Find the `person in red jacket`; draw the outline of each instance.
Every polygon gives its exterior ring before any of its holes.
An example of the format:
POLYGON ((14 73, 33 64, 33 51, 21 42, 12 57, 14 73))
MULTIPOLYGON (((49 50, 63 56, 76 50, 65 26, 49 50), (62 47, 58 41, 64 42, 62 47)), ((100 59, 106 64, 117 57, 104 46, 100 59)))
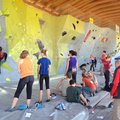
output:
POLYGON ((104 50, 101 56, 101 75, 104 75, 104 63, 106 59, 107 55, 105 50, 104 50))
POLYGON ((110 60, 111 60, 110 56, 107 56, 105 60, 104 61, 104 65, 103 63, 104 67, 104 71, 105 83, 104 90, 109 91, 110 91, 110 87, 109 83, 110 79, 110 75, 113 76, 111 71, 110 68, 111 67, 110 60))
POLYGON ((112 85, 111 91, 110 94, 114 99, 113 113, 112 117, 113 116, 112 120, 120 120, 120 113, 119 115, 120 109, 120 57, 115 58, 116 62, 115 60, 115 64, 116 70, 115 68, 114 75, 112 85))
POLYGON ((0 48, 0 74, 1 72, 1 67, 2 63, 6 61, 7 57, 7 53, 5 52, 3 52, 1 45, 0 48))
POLYGON ((0 48, 0 61, 2 61, 4 59, 5 62, 7 58, 7 53, 5 52, 3 52, 1 45, 0 48))

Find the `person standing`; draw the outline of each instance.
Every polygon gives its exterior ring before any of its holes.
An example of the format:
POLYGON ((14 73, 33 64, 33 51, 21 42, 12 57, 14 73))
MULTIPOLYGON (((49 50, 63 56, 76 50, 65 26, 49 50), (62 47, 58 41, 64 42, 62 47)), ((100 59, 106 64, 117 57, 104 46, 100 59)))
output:
POLYGON ((27 101, 26 101, 27 103, 27 107, 31 106, 30 105, 32 93, 32 88, 34 80, 33 71, 33 65, 32 61, 29 56, 29 52, 27 50, 23 50, 21 54, 20 55, 20 60, 18 66, 18 71, 20 74, 20 79, 18 84, 17 89, 15 93, 11 108, 8 110, 7 111, 11 112, 15 110, 15 107, 16 105, 20 95, 26 84, 27 101))
POLYGON ((72 78, 75 82, 76 84, 76 77, 77 73, 78 63, 76 56, 77 56, 77 52, 73 50, 70 50, 69 52, 69 56, 70 56, 67 60, 66 66, 65 75, 68 73, 71 73, 72 74, 72 78))
POLYGON ((104 90, 109 91, 110 91, 109 80, 110 82, 110 74, 112 74, 110 68, 111 67, 110 62, 110 56, 109 57, 108 55, 104 61, 104 65, 103 63, 104 67, 104 71, 105 83, 104 90))
POLYGON ((91 62, 90 71, 93 69, 94 72, 95 70, 95 63, 94 59, 95 61, 94 56, 91 55, 90 58, 91 62))
POLYGON ((105 50, 104 50, 101 56, 101 75, 105 74, 104 73, 104 63, 106 59, 107 55, 105 50))
POLYGON ((113 113, 112 118, 113 116, 112 120, 120 120, 120 57, 116 58, 115 59, 115 64, 116 70, 115 68, 114 75, 112 85, 111 91, 110 94, 114 99, 113 109, 113 113))
POLYGON ((39 59, 37 63, 38 64, 37 73, 37 77, 39 80, 40 89, 39 94, 38 103, 41 103, 42 102, 43 88, 43 80, 45 80, 46 88, 46 92, 47 98, 46 102, 49 102, 50 100, 50 94, 49 79, 49 74, 51 62, 47 57, 48 53, 49 52, 45 49, 41 50, 41 52, 42 58, 39 59))
POLYGON ((96 69, 97 64, 97 60, 95 56, 94 61, 95 67, 96 69))

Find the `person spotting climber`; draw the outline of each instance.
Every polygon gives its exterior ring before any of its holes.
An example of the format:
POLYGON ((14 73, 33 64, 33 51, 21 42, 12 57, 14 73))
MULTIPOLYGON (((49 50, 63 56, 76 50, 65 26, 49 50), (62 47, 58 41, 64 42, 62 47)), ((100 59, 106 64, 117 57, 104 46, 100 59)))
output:
POLYGON ((112 85, 111 91, 110 94, 114 99, 113 110, 112 120, 120 120, 120 113, 119 115, 120 109, 120 57, 116 57, 118 58, 115 58, 115 64, 116 70, 115 68, 114 75, 112 85))
POLYGON ((77 56, 77 52, 73 50, 70 50, 69 52, 69 56, 70 56, 67 60, 66 66, 65 75, 68 73, 71 73, 72 74, 72 78, 76 83, 76 77, 77 73, 78 63, 76 56, 77 56))
POLYGON ((18 84, 17 89, 15 93, 11 108, 5 111, 13 112, 12 111, 16 110, 15 107, 19 98, 20 95, 26 84, 27 101, 26 99, 27 106, 26 110, 30 105, 32 93, 32 86, 34 81, 33 70, 33 65, 32 61, 29 56, 29 54, 27 50, 23 50, 21 54, 20 55, 20 60, 18 66, 18 71, 20 74, 20 79, 18 84))
POLYGON ((42 102, 43 88, 43 80, 45 79, 46 88, 46 92, 47 98, 46 102, 49 102, 50 100, 50 95, 49 80, 49 75, 51 62, 47 57, 48 53, 49 52, 45 49, 41 50, 41 52, 42 58, 39 59, 37 63, 38 64, 37 73, 37 77, 39 80, 40 89, 39 94, 38 103, 41 103, 42 102))

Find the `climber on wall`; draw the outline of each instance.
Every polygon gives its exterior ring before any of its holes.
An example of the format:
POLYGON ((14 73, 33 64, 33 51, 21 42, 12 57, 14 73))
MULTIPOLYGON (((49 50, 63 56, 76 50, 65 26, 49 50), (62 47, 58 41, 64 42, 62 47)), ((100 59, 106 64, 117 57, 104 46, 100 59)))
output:
POLYGON ((7 57, 7 53, 2 51, 2 47, 0 45, 0 74, 1 72, 1 64, 6 61, 7 57))
POLYGON ((2 47, 0 47, 0 61, 4 60, 3 61, 5 62, 7 58, 7 53, 2 51, 2 47))

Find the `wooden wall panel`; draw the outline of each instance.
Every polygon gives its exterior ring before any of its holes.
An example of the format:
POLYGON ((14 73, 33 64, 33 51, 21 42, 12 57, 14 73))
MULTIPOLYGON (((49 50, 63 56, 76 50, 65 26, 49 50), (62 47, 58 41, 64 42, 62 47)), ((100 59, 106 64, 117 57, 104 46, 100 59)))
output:
POLYGON ((115 29, 115 24, 119 25, 120 27, 120 0, 22 0, 29 5, 31 5, 39 9, 46 11, 51 14, 54 15, 58 16, 63 15, 68 15, 68 14, 73 16, 77 18, 88 22, 89 21, 89 17, 92 17, 94 19, 94 23, 99 26, 101 26, 108 27, 113 26, 110 28, 115 29))

